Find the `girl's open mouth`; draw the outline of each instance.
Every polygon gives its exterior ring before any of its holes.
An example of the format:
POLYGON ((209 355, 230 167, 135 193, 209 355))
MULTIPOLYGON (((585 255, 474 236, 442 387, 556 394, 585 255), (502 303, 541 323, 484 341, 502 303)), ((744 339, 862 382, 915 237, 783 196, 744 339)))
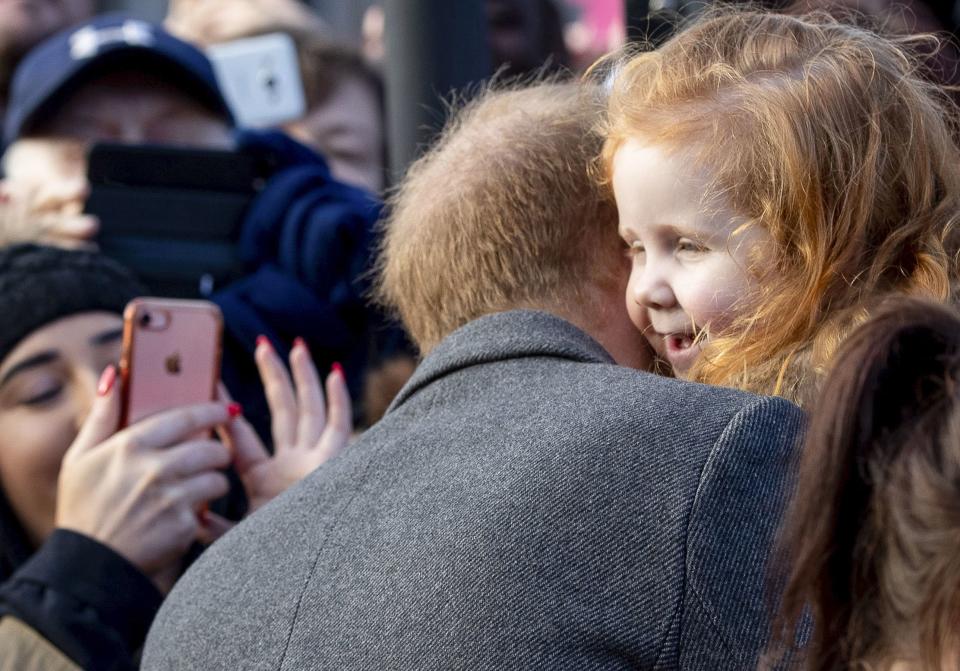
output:
POLYGON ((676 333, 674 334, 669 334, 664 337, 667 350, 670 352, 680 353, 690 349, 694 344, 694 339, 691 334, 676 333))
POLYGON ((678 376, 683 376, 693 365, 702 350, 693 333, 668 333, 662 335, 663 353, 678 376))

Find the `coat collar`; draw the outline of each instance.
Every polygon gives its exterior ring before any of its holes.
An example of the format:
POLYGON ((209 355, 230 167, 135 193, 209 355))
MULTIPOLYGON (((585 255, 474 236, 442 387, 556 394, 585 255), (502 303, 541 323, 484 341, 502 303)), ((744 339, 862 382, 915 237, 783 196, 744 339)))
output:
POLYGON ((526 357, 553 357, 588 363, 615 363, 610 355, 591 337, 570 323, 550 313, 531 310, 514 310, 485 316, 467 324, 444 339, 422 362, 390 406, 388 412, 402 404, 418 390, 435 380, 461 368, 502 360, 526 357))
POLYGON ((26 533, 16 516, 3 491, 0 489, 0 583, 6 581, 14 572, 18 568, 27 561, 32 553, 26 533))

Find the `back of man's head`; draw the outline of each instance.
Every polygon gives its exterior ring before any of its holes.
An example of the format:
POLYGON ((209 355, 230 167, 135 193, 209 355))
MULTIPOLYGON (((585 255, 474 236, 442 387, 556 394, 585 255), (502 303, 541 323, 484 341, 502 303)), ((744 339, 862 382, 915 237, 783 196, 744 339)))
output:
POLYGON ((597 92, 583 85, 544 83, 526 88, 487 92, 468 104, 448 125, 434 148, 413 164, 392 201, 380 259, 379 300, 397 312, 417 345, 425 353, 451 332, 470 321, 487 314, 517 308, 546 309, 580 324, 599 290, 623 307, 624 262, 617 260, 619 246, 615 205, 590 176, 589 168, 602 143, 593 130, 599 112, 597 92))

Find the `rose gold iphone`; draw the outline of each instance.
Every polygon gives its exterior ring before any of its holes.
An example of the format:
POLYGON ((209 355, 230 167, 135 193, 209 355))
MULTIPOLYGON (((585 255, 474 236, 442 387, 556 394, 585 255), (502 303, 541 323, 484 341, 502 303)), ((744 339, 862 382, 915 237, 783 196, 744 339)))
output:
POLYGON ((222 316, 218 306, 206 301, 151 298, 138 298, 128 304, 124 313, 123 345, 120 364, 123 398, 121 426, 128 426, 148 416, 171 408, 214 400, 220 373, 222 326, 222 316))

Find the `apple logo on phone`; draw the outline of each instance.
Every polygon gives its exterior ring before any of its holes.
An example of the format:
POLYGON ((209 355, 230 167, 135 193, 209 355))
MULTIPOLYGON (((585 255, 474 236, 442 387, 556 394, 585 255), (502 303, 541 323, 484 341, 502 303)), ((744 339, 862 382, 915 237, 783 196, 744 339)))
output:
POLYGON ((179 352, 175 352, 165 359, 165 366, 168 373, 176 375, 180 374, 181 370, 181 358, 179 352))

